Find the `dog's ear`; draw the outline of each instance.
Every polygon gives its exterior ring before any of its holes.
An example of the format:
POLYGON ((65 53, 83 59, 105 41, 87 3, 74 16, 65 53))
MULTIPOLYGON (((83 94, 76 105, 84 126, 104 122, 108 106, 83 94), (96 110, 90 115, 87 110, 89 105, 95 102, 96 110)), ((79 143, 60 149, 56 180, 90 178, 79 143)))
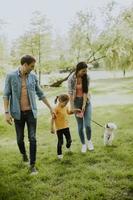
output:
POLYGON ((106 124, 105 123, 104 128, 108 128, 108 124, 106 124))

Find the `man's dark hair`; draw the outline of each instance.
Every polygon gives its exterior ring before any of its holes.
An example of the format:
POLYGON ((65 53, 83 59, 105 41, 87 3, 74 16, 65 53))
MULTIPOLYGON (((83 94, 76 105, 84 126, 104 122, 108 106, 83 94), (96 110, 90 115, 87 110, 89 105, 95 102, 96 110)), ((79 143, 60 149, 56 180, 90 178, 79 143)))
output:
POLYGON ((28 65, 32 63, 32 62, 36 62, 36 60, 33 56, 29 55, 24 55, 21 59, 20 61, 22 66, 24 63, 27 63, 28 65))

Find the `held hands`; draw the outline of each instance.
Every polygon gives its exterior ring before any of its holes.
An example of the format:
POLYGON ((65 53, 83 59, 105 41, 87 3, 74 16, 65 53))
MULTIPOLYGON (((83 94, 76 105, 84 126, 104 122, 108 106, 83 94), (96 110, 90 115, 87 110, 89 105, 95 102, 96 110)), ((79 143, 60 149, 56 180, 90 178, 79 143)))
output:
POLYGON ((12 121, 13 123, 11 115, 9 113, 5 113, 5 119, 8 124, 12 125, 12 121))
POLYGON ((77 109, 76 116, 80 118, 83 118, 85 109, 84 110, 82 106, 82 111, 81 109, 77 109))

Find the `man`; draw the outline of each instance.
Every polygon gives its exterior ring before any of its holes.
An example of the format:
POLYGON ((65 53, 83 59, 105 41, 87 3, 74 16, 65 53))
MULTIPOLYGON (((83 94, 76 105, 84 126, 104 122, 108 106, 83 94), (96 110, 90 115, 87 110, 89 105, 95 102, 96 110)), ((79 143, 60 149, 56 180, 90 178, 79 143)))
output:
POLYGON ((28 162, 28 158, 26 152, 24 140, 24 128, 26 123, 27 125, 29 142, 30 146, 29 150, 30 154, 30 169, 32 174, 38 173, 35 167, 36 157, 36 136, 37 114, 37 109, 36 105, 35 96, 37 93, 38 98, 44 102, 49 109, 52 115, 52 109, 48 101, 40 87, 38 83, 38 81, 36 75, 30 72, 34 69, 34 67, 36 62, 35 58, 29 55, 26 55, 21 58, 21 66, 15 71, 7 75, 5 82, 4 96, 3 97, 4 100, 5 118, 8 124, 12 125, 12 117, 14 120, 15 127, 17 138, 17 143, 24 162, 28 162))

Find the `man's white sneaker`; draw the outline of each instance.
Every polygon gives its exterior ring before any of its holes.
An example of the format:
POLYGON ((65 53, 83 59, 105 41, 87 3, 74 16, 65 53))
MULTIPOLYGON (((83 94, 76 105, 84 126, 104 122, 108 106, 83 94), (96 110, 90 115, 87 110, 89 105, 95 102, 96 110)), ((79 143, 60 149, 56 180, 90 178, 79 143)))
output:
POLYGON ((95 150, 94 149, 94 147, 90 139, 88 142, 88 149, 91 151, 95 150))
POLYGON ((63 159, 63 155, 61 154, 62 155, 57 155, 57 156, 59 160, 63 159))
POLYGON ((87 149, 86 144, 83 144, 82 147, 81 151, 82 153, 86 153, 87 149))

